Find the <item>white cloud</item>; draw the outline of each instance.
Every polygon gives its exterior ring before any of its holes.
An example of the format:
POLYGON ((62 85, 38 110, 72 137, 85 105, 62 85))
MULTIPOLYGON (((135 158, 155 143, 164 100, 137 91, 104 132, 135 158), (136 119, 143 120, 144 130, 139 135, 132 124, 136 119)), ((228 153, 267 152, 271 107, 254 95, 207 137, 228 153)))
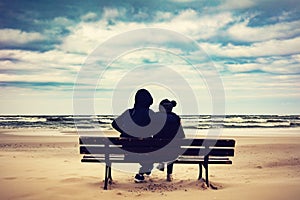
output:
MULTIPOLYGON (((58 67, 61 69, 66 68, 64 69, 69 69, 70 66, 80 65, 84 62, 85 56, 63 52, 61 51, 55 50, 43 52, 38 52, 22 50, 0 50, 0 58, 3 58, 7 60, 16 60, 13 65, 17 66, 19 64, 25 64, 24 69, 28 69, 28 67, 26 67, 26 64, 30 66, 34 66, 38 69, 42 69, 46 66, 53 66, 58 67)), ((4 68, 6 67, 4 66, 0 66, 4 68)))
POLYGON ((300 54, 296 54, 298 55, 292 55, 291 58, 300 63, 300 54))
POLYGON ((259 70, 271 73, 285 74, 289 74, 300 73, 300 69, 299 67, 300 63, 294 64, 287 61, 275 61, 267 64, 257 63, 233 64, 227 64, 229 70, 233 72, 247 72, 257 70, 259 70))
POLYGON ((209 15, 201 15, 194 10, 189 9, 184 11, 173 17, 170 21, 166 21, 161 23, 157 23, 153 24, 153 26, 165 28, 177 31, 190 37, 196 40, 205 39, 218 35, 220 30, 229 23, 235 20, 231 13, 227 12, 222 12, 217 14, 209 15))
POLYGON ((137 23, 126 23, 120 22, 116 25, 112 26, 108 26, 107 20, 101 20, 94 22, 82 22, 74 26, 69 28, 71 34, 62 39, 62 43, 56 47, 63 50, 63 51, 81 53, 88 54, 93 51, 96 47, 109 38, 124 31, 128 30, 132 30, 142 26, 137 23))
POLYGON ((103 9, 103 13, 102 17, 105 19, 112 19, 117 17, 122 16, 126 13, 126 10, 125 9, 109 8, 107 7, 103 9))
POLYGON ((88 13, 82 16, 81 19, 85 21, 94 20, 97 16, 97 14, 92 12, 88 12, 88 13))
POLYGON ((220 45, 222 44, 201 43, 200 46, 209 53, 207 54, 214 55, 223 56, 231 58, 240 57, 253 57, 270 56, 274 56, 287 55, 296 54, 300 53, 300 48, 299 50, 300 42, 300 36, 295 38, 283 40, 272 40, 264 42, 260 42, 254 43, 249 46, 243 45, 238 45, 228 44, 225 46, 220 45))
MULTIPOLYGON (((229 10, 240 9, 244 9, 249 8, 255 5, 256 4, 254 0, 244 0, 238 1, 230 0, 226 0, 224 1, 223 1, 221 5, 217 7, 217 10, 229 10)), ((214 9, 216 9, 215 7, 214 9)))
POLYGON ((293 17, 295 13, 293 12, 295 11, 283 11, 281 15, 279 15, 269 18, 273 21, 277 21, 281 22, 286 21, 293 17))
POLYGON ((165 12, 159 11, 155 13, 155 21, 162 21, 169 20, 174 16, 173 13, 169 12, 165 12))
POLYGON ((249 74, 243 73, 245 74, 236 74, 228 76, 224 76, 222 77, 224 85, 224 88, 226 92, 226 97, 229 101, 232 100, 253 99, 255 101, 260 101, 265 98, 272 98, 277 99, 281 98, 300 97, 299 92, 299 85, 298 81, 300 77, 299 75, 281 75, 259 74, 249 74))
POLYGON ((284 22, 271 25, 267 25, 258 27, 249 27, 249 20, 247 20, 241 23, 237 24, 236 24, 229 28, 228 31, 229 36, 234 40, 240 41, 253 42, 270 40, 275 39, 279 39, 290 38, 296 36, 300 34, 300 21, 288 22, 284 22))
POLYGON ((256 74, 263 72, 278 76, 281 75, 286 75, 299 74, 300 72, 300 64, 299 55, 293 55, 291 56, 278 56, 260 57, 255 59, 251 59, 247 61, 249 62, 239 63, 237 60, 234 64, 234 59, 229 62, 231 63, 227 63, 224 61, 218 61, 216 64, 221 71, 228 70, 234 73, 239 73, 248 74, 248 72, 253 72, 257 71, 256 74))
MULTIPOLYGON (((64 38, 62 44, 57 47, 65 51, 83 53, 87 54, 93 51, 96 47, 109 38, 118 34, 128 31, 143 28, 151 27, 168 29, 171 30, 176 31, 189 37, 196 40, 209 38, 219 34, 219 30, 234 20, 232 14, 227 12, 213 15, 207 15, 201 16, 196 11, 191 9, 185 10, 173 17, 169 19, 170 13, 157 13, 156 21, 151 23, 137 22, 127 22, 117 21, 113 24, 109 24, 107 18, 119 16, 123 12, 116 9, 105 9, 104 16, 101 20, 94 22, 82 22, 73 27, 69 27, 71 34, 64 38), (160 19, 165 18, 165 21, 160 19)), ((170 38, 162 38, 158 35, 157 35, 151 39, 156 40, 163 39, 170 40, 170 38)), ((142 37, 141 35, 136 37, 142 37)))
POLYGON ((0 44, 11 45, 21 45, 32 42, 44 40, 45 38, 41 33, 35 32, 27 32, 16 29, 10 29, 6 28, 8 29, 0 29, 0 44))
POLYGON ((53 72, 45 73, 41 72, 41 73, 33 75, 21 75, 9 74, 11 75, 5 74, 0 74, 0 79, 1 81, 16 82, 57 82, 61 83, 65 82, 67 83, 74 82, 74 75, 73 77, 69 76, 66 76, 60 72, 56 71, 54 74, 53 72))
POLYGON ((36 82, 65 82, 69 83, 75 81, 77 72, 79 71, 82 63, 84 62, 85 56, 74 54, 67 53, 60 51, 55 50, 46 52, 36 52, 21 50, 0 50, 0 56, 3 60, 0 61, 0 71, 1 69, 0 78, 1 81, 13 81, 36 82))
MULTIPOLYGON (((59 26, 66 26, 71 25, 72 21, 69 19, 65 17, 57 17, 53 19, 52 23, 59 26)), ((46 23, 44 22, 38 22, 37 20, 37 23, 46 23)))

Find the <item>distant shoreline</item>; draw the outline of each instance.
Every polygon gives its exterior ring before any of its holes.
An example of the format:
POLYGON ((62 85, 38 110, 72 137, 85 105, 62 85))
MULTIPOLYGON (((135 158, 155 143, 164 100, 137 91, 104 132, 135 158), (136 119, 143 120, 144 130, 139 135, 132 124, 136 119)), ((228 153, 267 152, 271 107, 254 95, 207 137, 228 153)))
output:
MULTIPOLYGON (((283 116, 275 115, 231 115, 221 116, 213 115, 215 116, 205 115, 181 115, 181 121, 182 125, 185 130, 193 130, 224 129, 231 129, 238 128, 236 129, 247 128, 291 128, 300 127, 300 115, 287 115, 283 116)), ((99 129, 106 131, 112 130, 111 123, 115 117, 114 115, 75 116, 71 115, 44 115, 36 116, 38 115, 26 116, 19 115, 13 116, 6 116, 2 115, 0 118, 0 128, 10 129, 29 128, 59 130, 70 130, 75 131, 78 129, 84 129, 88 130, 99 129)))

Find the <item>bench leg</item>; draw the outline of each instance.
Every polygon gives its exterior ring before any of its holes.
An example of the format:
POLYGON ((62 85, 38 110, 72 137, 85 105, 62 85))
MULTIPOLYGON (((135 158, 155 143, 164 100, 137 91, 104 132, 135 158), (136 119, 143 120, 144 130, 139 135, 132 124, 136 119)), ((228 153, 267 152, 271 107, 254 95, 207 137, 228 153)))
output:
POLYGON ((209 183, 208 168, 208 156, 205 156, 204 159, 204 165, 206 177, 206 183, 207 187, 209 187, 209 183))
POLYGON ((202 178, 202 165, 203 164, 199 163, 199 173, 198 180, 201 180, 202 178))
POLYGON ((108 165, 106 165, 105 170, 105 177, 104 186, 104 190, 107 190, 108 179, 109 171, 110 170, 108 165))
POLYGON ((110 166, 108 170, 108 183, 111 184, 112 184, 112 179, 111 166, 110 166))

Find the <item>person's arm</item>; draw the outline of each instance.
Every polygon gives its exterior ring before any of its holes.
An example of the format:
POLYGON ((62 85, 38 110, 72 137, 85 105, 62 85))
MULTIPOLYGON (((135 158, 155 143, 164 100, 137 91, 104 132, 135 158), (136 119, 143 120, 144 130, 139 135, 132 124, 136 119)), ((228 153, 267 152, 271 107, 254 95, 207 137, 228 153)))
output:
POLYGON ((121 133, 120 137, 123 137, 124 133, 124 131, 122 129, 124 114, 125 116, 126 111, 123 113, 115 119, 113 120, 112 124, 111 124, 113 128, 117 131, 121 133))
POLYGON ((177 138, 185 138, 185 136, 183 128, 181 124, 181 118, 177 115, 179 121, 179 125, 177 133, 177 138))
POLYGON ((113 120, 112 124, 111 124, 114 129, 121 133, 120 136, 120 137, 124 137, 131 138, 134 137, 130 135, 125 132, 126 128, 125 130, 124 123, 126 123, 126 118, 128 118, 130 111, 131 110, 127 110, 118 117, 114 120, 113 120))
POLYGON ((177 134, 178 138, 185 138, 185 134, 184 133, 183 128, 180 123, 180 126, 179 126, 177 134))
POLYGON ((114 129, 121 133, 124 132, 122 130, 117 124, 116 120, 113 120, 112 124, 111 124, 114 129))

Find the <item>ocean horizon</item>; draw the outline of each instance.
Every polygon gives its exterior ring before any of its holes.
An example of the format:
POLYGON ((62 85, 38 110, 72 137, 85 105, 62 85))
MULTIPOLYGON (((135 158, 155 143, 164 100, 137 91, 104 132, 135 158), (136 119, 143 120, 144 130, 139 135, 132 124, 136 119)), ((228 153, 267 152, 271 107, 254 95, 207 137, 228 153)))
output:
MULTIPOLYGON (((300 115, 223 115, 180 115, 182 125, 185 130, 189 129, 192 130, 199 130, 217 128, 221 128, 225 129, 230 128, 295 128, 300 127, 300 115)), ((37 128, 38 129, 56 129, 63 130, 90 129, 101 128, 101 130, 112 130, 111 123, 114 118, 118 116, 114 115, 82 115, 78 116, 70 115, 0 115, 0 128, 5 129, 37 128)))

